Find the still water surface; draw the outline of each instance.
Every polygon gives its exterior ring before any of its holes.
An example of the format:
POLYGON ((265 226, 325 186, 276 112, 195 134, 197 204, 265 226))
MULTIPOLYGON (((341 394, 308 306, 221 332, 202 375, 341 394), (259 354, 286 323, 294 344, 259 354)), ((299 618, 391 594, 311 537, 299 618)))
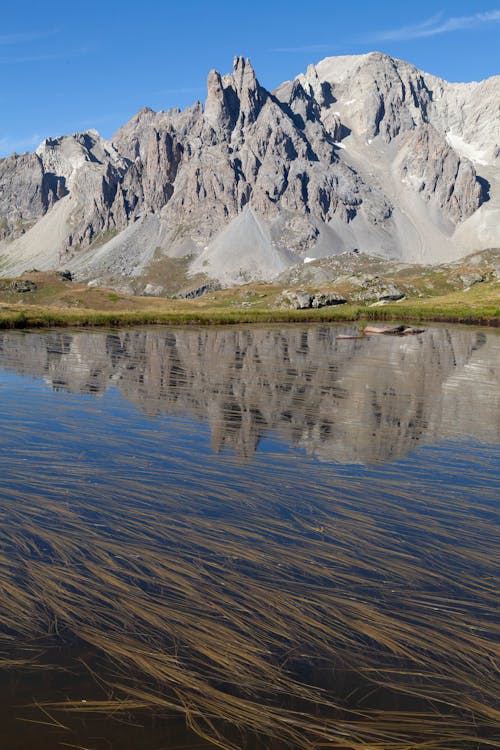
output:
POLYGON ((223 747, 245 748, 468 749, 498 746, 498 505, 500 442, 500 336, 480 330, 435 328, 410 338, 337 339, 350 328, 313 326, 274 328, 149 329, 106 332, 13 332, 0 334, 0 743, 2 749, 166 750, 223 747))

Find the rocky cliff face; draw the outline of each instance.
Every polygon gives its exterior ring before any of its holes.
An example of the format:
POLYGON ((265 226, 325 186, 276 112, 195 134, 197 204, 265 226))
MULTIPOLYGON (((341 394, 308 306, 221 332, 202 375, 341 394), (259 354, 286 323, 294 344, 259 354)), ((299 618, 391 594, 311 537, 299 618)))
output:
POLYGON ((231 75, 210 71, 205 107, 198 103, 184 111, 153 112, 145 107, 107 143, 95 131, 44 141, 34 154, 0 159, 0 255, 7 274, 35 266, 40 268, 69 267, 81 276, 113 283, 144 272, 155 250, 172 257, 191 256, 191 270, 231 283, 253 278, 268 279, 307 257, 325 257, 355 247, 387 257, 429 262, 446 260, 477 248, 500 243, 492 218, 496 209, 496 173, 500 140, 498 110, 491 95, 500 92, 500 78, 477 84, 449 84, 390 57, 376 53, 357 57, 329 58, 271 93, 261 86, 249 61, 237 56, 231 75))
POLYGON ((40 217, 49 210, 56 200, 66 193, 64 177, 56 175, 46 168, 40 157, 36 154, 25 154, 21 156, 16 155, 0 160, 0 238, 15 237, 22 233, 40 217))

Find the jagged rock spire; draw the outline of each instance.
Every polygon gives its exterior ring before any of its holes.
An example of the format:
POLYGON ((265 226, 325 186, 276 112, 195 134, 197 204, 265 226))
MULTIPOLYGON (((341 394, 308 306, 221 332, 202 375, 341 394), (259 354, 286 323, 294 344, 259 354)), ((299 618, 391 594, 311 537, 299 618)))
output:
POLYGON ((136 257, 151 258, 142 248, 160 247, 173 256, 193 255, 190 270, 227 278, 268 277, 281 263, 356 247, 403 259, 440 260, 475 246, 484 226, 489 247, 498 245, 493 213, 497 206, 496 187, 476 175, 475 166, 495 167, 498 159, 496 130, 499 78, 477 84, 449 85, 408 65, 379 55, 327 59, 308 69, 307 73, 268 92, 259 83, 249 59, 236 56, 232 72, 222 77, 215 69, 209 74, 206 107, 198 103, 187 109, 155 112, 145 107, 108 142, 93 132, 54 139, 39 148, 36 155, 0 159, 0 255, 11 263, 1 271, 12 274, 27 258, 44 256, 45 268, 62 258, 80 263, 81 251, 92 246, 109 231, 117 234, 95 261, 98 274, 116 275, 117 257, 124 276, 137 266, 136 257), (489 193, 493 195, 480 216, 467 223, 489 193), (39 220, 48 212, 56 230, 49 232, 39 220))
POLYGON ((205 107, 205 116, 215 130, 221 130, 227 133, 238 125, 240 128, 255 122, 267 97, 267 92, 260 86, 250 61, 240 56, 235 56, 233 63, 233 73, 223 77, 215 70, 210 71, 207 82, 208 92, 205 107))
POLYGON ((265 90, 261 87, 257 79, 253 68, 249 59, 245 60, 242 56, 234 58, 233 65, 233 76, 234 86, 240 102, 240 119, 241 125, 250 124, 256 120, 267 97, 265 90))

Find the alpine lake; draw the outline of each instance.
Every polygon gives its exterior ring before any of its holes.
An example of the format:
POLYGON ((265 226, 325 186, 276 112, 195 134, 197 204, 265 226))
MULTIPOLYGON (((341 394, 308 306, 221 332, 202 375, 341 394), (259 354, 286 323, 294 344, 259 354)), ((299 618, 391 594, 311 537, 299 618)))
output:
POLYGON ((355 337, 354 325, 332 325, 22 331, 0 331, 0 750, 207 750, 214 747, 236 750, 486 750, 499 746, 498 675, 499 639, 500 335, 493 329, 430 326, 419 335, 355 337))

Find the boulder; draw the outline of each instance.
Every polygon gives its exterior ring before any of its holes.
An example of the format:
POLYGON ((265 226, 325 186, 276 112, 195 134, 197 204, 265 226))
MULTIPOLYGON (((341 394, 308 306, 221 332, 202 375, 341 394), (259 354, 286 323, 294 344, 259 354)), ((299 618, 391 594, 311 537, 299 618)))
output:
POLYGON ((378 301, 381 302, 392 302, 401 300, 405 298, 405 294, 402 292, 396 291, 398 292, 391 292, 380 295, 378 301))
POLYGON ((321 308, 321 307, 345 304, 347 300, 334 292, 327 292, 311 293, 303 291, 287 291, 282 293, 282 300, 290 306, 296 309, 321 308))
POLYGON ((315 308, 319 308, 327 306, 341 305, 346 303, 347 300, 339 295, 334 293, 319 293, 313 296, 311 307, 315 308))
POLYGON ((12 282, 11 287, 12 291, 19 293, 27 293, 35 291, 37 288, 37 284, 30 280, 20 280, 12 282))
POLYGON ((306 309, 311 307, 313 299, 312 295, 310 293, 303 291, 284 291, 282 295, 282 299, 285 304, 296 309, 306 309))
POLYGON ((469 273, 464 273, 460 275, 460 279, 465 287, 469 287, 475 284, 480 283, 484 281, 484 277, 480 273, 476 272, 467 272, 469 273))

